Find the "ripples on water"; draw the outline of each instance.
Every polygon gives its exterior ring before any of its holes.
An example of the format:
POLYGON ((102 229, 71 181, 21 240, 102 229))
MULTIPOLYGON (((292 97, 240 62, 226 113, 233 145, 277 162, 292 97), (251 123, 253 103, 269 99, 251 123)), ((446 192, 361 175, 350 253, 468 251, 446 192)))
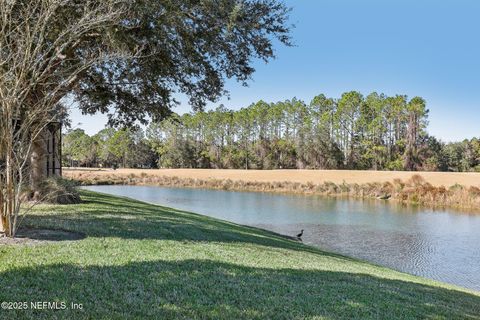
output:
POLYGON ((434 211, 413 206, 408 207, 379 201, 362 201, 309 196, 285 195, 262 193, 222 191, 214 190, 169 188, 142 186, 91 186, 86 188, 91 190, 120 195, 198 213, 242 224, 260 227, 284 234, 294 235, 304 228, 303 242, 326 250, 365 260, 401 271, 450 283, 473 289, 480 290, 480 215, 459 214, 458 212, 434 211))

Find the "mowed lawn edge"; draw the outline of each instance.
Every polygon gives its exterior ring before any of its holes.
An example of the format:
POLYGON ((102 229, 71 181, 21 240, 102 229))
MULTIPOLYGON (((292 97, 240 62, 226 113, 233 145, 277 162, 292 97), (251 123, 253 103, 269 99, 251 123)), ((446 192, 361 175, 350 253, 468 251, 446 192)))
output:
POLYGON ((390 318, 480 319, 480 293, 406 274, 304 245, 264 230, 239 225, 191 213, 125 198, 82 190, 83 203, 76 205, 41 205, 25 221, 24 226, 66 230, 86 235, 82 240, 49 242, 35 245, 0 245, 0 302, 29 302, 35 301, 65 302, 65 310, 35 310, 29 307, 25 310, 0 310, 0 318, 71 319, 157 318, 212 319, 323 319, 367 319, 390 318), (71 310, 71 303, 81 304, 81 309, 71 310))

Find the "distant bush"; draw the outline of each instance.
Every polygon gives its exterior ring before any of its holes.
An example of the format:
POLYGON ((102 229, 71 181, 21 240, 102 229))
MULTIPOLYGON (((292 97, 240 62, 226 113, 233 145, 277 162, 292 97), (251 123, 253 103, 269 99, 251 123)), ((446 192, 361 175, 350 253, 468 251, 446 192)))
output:
POLYGON ((402 160, 403 159, 397 159, 392 161, 391 161, 387 163, 386 168, 387 170, 392 171, 400 171, 404 170, 404 164, 402 160))

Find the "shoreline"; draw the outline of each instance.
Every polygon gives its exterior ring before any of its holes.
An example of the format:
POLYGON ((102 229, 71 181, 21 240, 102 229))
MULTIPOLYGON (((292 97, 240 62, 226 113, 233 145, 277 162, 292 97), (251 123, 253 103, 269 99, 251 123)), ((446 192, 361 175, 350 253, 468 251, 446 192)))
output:
MULTIPOLYGON (((135 169, 137 173, 132 173, 131 168, 124 172, 120 171, 65 170, 65 177, 77 181, 83 185, 144 185, 186 188, 200 188, 231 191, 266 192, 273 193, 313 195, 348 198, 388 201, 405 204, 425 206, 434 209, 443 209, 450 208, 476 214, 480 213, 480 188, 472 185, 468 186, 458 184, 454 184, 448 187, 433 185, 420 174, 410 173, 410 178, 406 181, 396 178, 390 181, 359 183, 336 183, 329 181, 320 182, 270 181, 257 181, 237 179, 199 178, 198 169, 192 169, 186 173, 191 173, 190 177, 154 174, 146 170, 135 169)), ((203 173, 215 173, 214 169, 207 172, 203 173)))
POLYGON ((408 276, 417 277, 445 285, 451 286, 458 290, 464 290, 476 294, 480 294, 480 291, 453 283, 435 279, 432 278, 403 271, 396 268, 353 256, 331 250, 311 244, 306 243, 293 236, 284 233, 280 233, 266 228, 255 225, 242 224, 219 218, 214 218, 197 212, 193 212, 173 207, 161 205, 160 204, 143 200, 139 200, 129 196, 124 196, 103 192, 85 189, 86 191, 113 197, 124 199, 128 201, 136 201, 157 207, 176 210, 183 212, 187 212, 192 214, 197 215, 210 219, 218 220, 226 224, 238 226, 249 229, 253 229, 287 240, 292 241, 315 250, 319 250, 326 253, 337 256, 340 258, 354 261, 371 265, 375 267, 389 270, 403 274, 408 276))

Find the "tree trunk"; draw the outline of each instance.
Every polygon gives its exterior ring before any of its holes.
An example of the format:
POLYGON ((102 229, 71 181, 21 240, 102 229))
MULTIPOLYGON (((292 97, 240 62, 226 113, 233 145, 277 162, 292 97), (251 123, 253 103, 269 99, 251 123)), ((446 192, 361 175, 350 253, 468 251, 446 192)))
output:
POLYGON ((8 227, 8 222, 6 216, 4 216, 3 213, 0 219, 0 232, 3 233, 8 236, 9 232, 8 227))
POLYGON ((409 119, 407 137, 407 145, 405 155, 405 161, 404 166, 405 170, 412 171, 416 170, 416 160, 417 146, 418 124, 418 117, 413 110, 410 114, 409 119))
POLYGON ((0 186, 0 232, 4 232, 2 233, 8 234, 8 223, 6 213, 6 203, 3 194, 3 186, 0 186))
POLYGON ((12 173, 12 158, 10 144, 7 144, 7 150, 5 170, 5 199, 3 199, 3 194, 1 199, 2 205, 2 213, 0 221, 0 225, 2 232, 4 232, 6 236, 10 237, 14 237, 15 226, 12 225, 13 219, 14 207, 14 189, 12 173))

